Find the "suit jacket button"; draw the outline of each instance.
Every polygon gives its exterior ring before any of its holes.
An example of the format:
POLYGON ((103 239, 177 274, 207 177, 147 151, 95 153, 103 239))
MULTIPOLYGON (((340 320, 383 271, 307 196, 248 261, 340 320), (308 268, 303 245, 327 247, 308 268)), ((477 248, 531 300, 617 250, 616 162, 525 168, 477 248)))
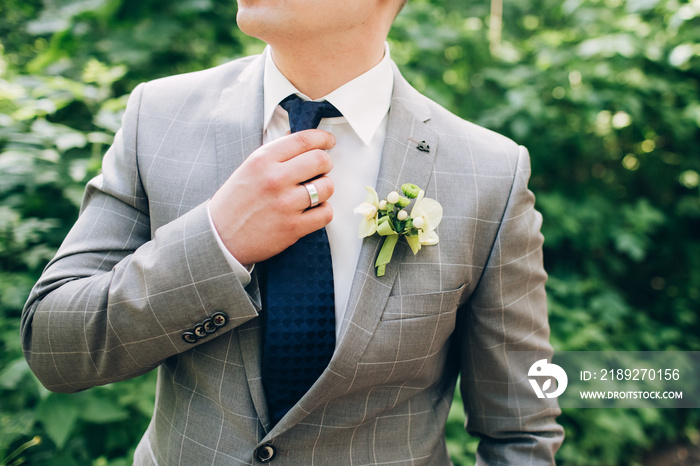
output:
POLYGON ((200 339, 204 338, 208 335, 205 329, 203 324, 200 323, 195 326, 192 330, 196 337, 200 339))
POLYGON ((197 343, 198 339, 194 333, 189 331, 185 331, 182 335, 183 340, 188 343, 192 344, 197 343))
POLYGON ((268 444, 264 444, 259 447, 255 450, 255 455, 258 461, 265 463, 272 461, 276 454, 276 450, 273 445, 268 444))
POLYGON ((217 312, 212 316, 212 320, 215 326, 219 328, 222 327, 227 324, 228 320, 226 314, 222 312, 217 312))
POLYGON ((205 319, 202 323, 203 326, 205 331, 209 334, 216 332, 218 329, 211 318, 207 318, 209 319, 205 319))

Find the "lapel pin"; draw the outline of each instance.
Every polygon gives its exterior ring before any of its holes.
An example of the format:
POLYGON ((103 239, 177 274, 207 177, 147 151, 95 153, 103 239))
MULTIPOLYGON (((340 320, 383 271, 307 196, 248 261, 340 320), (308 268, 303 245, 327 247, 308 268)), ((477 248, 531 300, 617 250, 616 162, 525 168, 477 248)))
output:
POLYGON ((419 142, 414 139, 411 136, 407 139, 417 144, 416 148, 421 151, 424 152, 429 153, 430 151, 430 146, 425 142, 427 141, 423 140, 419 142))

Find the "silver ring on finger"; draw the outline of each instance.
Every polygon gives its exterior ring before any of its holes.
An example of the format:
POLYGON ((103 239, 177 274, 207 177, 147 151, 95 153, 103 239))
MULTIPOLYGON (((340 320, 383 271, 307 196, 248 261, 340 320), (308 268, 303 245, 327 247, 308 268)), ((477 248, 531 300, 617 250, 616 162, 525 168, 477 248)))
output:
POLYGON ((316 207, 319 203, 319 199, 318 192, 314 184, 312 183, 307 183, 302 185, 305 187, 308 192, 310 200, 310 208, 316 207))

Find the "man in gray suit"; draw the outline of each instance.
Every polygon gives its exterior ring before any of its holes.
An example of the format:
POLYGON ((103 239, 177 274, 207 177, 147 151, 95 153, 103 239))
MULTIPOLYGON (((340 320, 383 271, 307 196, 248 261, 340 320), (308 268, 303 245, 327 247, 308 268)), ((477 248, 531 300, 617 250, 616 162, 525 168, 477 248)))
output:
POLYGON ((506 138, 460 119, 410 88, 391 61, 385 39, 401 0, 291 0, 287 2, 239 0, 238 24, 243 31, 270 44, 265 52, 208 70, 142 84, 133 91, 120 130, 103 161, 103 173, 88 184, 79 219, 32 292, 23 314, 22 336, 26 359, 48 389, 67 393, 134 377, 158 367, 157 399, 153 419, 135 454, 136 465, 259 464, 379 464, 448 465, 444 427, 459 373, 469 432, 481 438, 477 459, 484 464, 550 464, 563 436, 556 406, 508 400, 508 359, 511 351, 533 351, 551 357, 545 298, 539 215, 526 185, 530 171, 527 151, 506 138), (271 420, 263 374, 265 318, 262 264, 305 236, 324 227, 330 243, 335 291, 336 345, 330 362, 306 393, 278 421, 271 420), (398 244, 384 276, 377 278, 373 265, 382 241, 376 235, 359 240, 352 208, 364 200, 366 184, 383 196, 406 182, 415 183, 442 204, 444 216, 438 230, 440 242, 411 255, 404 241, 398 244), (319 128, 288 134, 289 124, 279 102, 291 94, 332 103, 343 115, 322 120, 319 128), (317 193, 306 186, 311 179, 317 193))

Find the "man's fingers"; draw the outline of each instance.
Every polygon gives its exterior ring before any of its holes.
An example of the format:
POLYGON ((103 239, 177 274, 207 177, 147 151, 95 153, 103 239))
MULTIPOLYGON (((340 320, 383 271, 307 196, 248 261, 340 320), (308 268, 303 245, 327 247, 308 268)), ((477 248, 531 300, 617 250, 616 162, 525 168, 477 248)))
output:
POLYGON ((299 210, 302 211, 311 207, 311 193, 314 189, 308 190, 307 185, 311 184, 315 189, 318 200, 318 204, 321 204, 327 201, 332 195, 334 190, 334 186, 332 181, 328 176, 323 176, 316 179, 301 184, 299 210))
POLYGON ((332 169, 332 160, 326 151, 335 146, 335 139, 332 134, 321 130, 308 130, 285 136, 259 148, 237 169, 214 195, 209 205, 214 226, 231 254, 244 264, 259 262, 277 254, 301 237, 326 226, 332 220, 332 208, 327 201, 333 193, 333 181, 325 175, 332 169), (316 189, 319 204, 312 209, 309 193, 302 183, 312 182, 316 189))
POLYGON ((331 133, 321 130, 313 129, 299 132, 282 137, 265 145, 265 153, 273 154, 274 159, 280 162, 284 162, 301 154, 318 149, 323 150, 328 150, 335 146, 335 138, 331 133))
POLYGON ((315 189, 318 205, 322 204, 329 200, 334 191, 333 181, 328 176, 324 176, 296 185, 286 191, 278 197, 275 203, 275 212, 286 217, 299 215, 308 209, 312 207, 311 193, 314 189, 308 190, 306 185, 312 185, 315 189))
POLYGON ((298 216, 295 227, 299 237, 305 236, 326 226, 333 219, 333 211, 331 205, 325 202, 316 207, 308 210, 298 216))
POLYGON ((323 150, 313 150, 302 154, 287 161, 282 164, 286 175, 292 183, 299 184, 311 179, 328 174, 331 170, 333 166, 333 161, 329 154, 323 150))

